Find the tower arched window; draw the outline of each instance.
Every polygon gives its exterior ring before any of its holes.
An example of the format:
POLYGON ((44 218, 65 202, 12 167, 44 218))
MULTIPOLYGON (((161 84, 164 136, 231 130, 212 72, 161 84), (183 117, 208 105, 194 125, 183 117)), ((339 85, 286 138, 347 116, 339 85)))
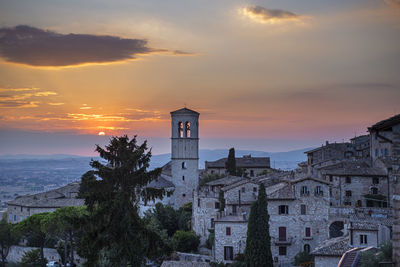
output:
POLYGON ((182 162, 182 169, 186 169, 186 162, 182 162))
POLYGON ((191 128, 190 130, 191 123, 187 121, 185 124, 185 129, 186 137, 189 138, 191 137, 191 128))
POLYGON ((182 135, 184 134, 183 131, 183 122, 178 122, 178 133, 180 138, 181 138, 185 137, 182 135))
POLYGON ((309 244, 305 244, 304 247, 304 251, 308 253, 310 252, 311 248, 309 244))

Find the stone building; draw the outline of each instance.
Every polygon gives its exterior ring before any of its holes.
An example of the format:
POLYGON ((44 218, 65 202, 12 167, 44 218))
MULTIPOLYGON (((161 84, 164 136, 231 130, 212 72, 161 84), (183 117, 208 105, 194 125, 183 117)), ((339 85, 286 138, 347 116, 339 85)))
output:
POLYGON ((308 175, 315 175, 314 170, 317 167, 322 167, 334 164, 343 160, 348 159, 354 157, 354 149, 352 143, 330 143, 326 140, 326 144, 321 146, 322 147, 317 148, 304 152, 307 156, 308 175))
MULTIPOLYGON (((323 241, 328 238, 329 194, 329 182, 323 181, 309 177, 292 181, 286 181, 266 187, 266 190, 270 220, 271 251, 275 262, 282 264, 288 264, 293 261, 295 255, 300 251, 310 251, 323 241)), ((243 182, 236 183, 223 188, 226 201, 225 214, 215 220, 215 261, 229 263, 239 254, 244 252, 247 230, 247 222, 251 203, 257 198, 258 190, 257 184, 252 181, 247 181, 247 183, 243 182), (239 203, 238 196, 240 195, 243 200, 239 203)))
POLYGON ((53 212, 58 208, 72 206, 84 206, 84 199, 77 198, 79 190, 80 184, 79 182, 74 182, 63 187, 45 192, 32 195, 27 195, 19 197, 11 201, 7 202, 8 208, 8 221, 12 223, 16 223, 21 221, 32 215, 37 213, 48 212, 53 212))
POLYGON ((355 153, 354 157, 361 159, 361 158, 365 158, 366 159, 370 157, 370 136, 368 135, 362 135, 360 136, 355 137, 351 139, 350 138, 351 143, 353 146, 355 153))
POLYGON ((389 180, 393 181, 392 188, 393 186, 393 220, 394 218, 393 225, 393 261, 395 267, 400 267, 400 125, 398 124, 392 128, 393 132, 392 157, 392 171, 390 175, 391 179, 389 180))
POLYGON ((314 258, 314 266, 333 267, 337 267, 341 259, 343 254, 352 249, 352 248, 349 244, 349 235, 345 236, 328 239, 323 242, 316 248, 310 253, 314 258))
POLYGON ((374 163, 377 158, 382 157, 391 157, 393 154, 393 137, 394 139, 393 131, 393 127, 400 126, 400 114, 392 117, 381 121, 368 128, 370 135, 370 152, 372 163, 374 163))
MULTIPOLYGON (((240 158, 236 158, 236 167, 242 169, 246 172, 249 177, 254 177, 258 176, 262 173, 264 173, 270 169, 270 157, 253 157, 250 155, 246 155, 240 158)), ((205 161, 205 172, 208 174, 213 174, 226 175, 227 173, 226 165, 228 158, 224 158, 214 161, 205 161)))

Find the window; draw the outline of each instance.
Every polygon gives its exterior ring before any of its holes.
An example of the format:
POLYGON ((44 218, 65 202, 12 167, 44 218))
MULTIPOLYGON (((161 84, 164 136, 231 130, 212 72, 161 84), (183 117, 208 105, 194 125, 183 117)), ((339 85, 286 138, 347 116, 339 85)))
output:
POLYGON ((384 155, 387 156, 388 156, 388 149, 386 147, 384 150, 384 155))
POLYGON ((257 192, 257 187, 253 187, 253 192, 257 192))
POLYGON ((286 227, 279 227, 279 241, 286 241, 286 227))
POLYGON ((185 176, 182 176, 182 180, 185 181, 185 176))
POLYGON ((189 138, 191 137, 190 122, 186 122, 185 125, 185 129, 186 137, 189 138))
POLYGON ((306 205, 301 205, 301 215, 305 215, 306 213, 306 205))
POLYGON ((199 199, 198 197, 198 204, 197 202, 198 206, 199 207, 200 207, 201 201, 200 197, 199 199))
POLYGON ((323 196, 323 192, 321 188, 321 186, 316 186, 314 190, 315 197, 316 196, 323 196))
POLYGON ((311 228, 310 227, 306 227, 305 230, 305 236, 307 237, 311 237, 311 228))
POLYGON ((284 256, 287 255, 287 248, 285 247, 279 247, 279 254, 280 256, 284 256))
POLYGON ((20 209, 21 213, 23 211, 23 207, 21 205, 20 209))
POLYGON ((186 169, 186 162, 183 161, 182 164, 182 169, 186 169))
POLYGON ((372 178, 373 185, 374 184, 379 184, 379 177, 376 177, 372 178))
POLYGON ((9 215, 9 221, 11 222, 13 218, 13 216, 11 212, 9 215))
POLYGON ((351 206, 351 201, 345 201, 344 204, 346 206, 351 206))
POLYGON ((351 197, 352 195, 352 191, 351 190, 347 190, 346 192, 345 190, 345 196, 347 197, 351 197))
POLYGON ((215 209, 219 209, 220 207, 220 203, 219 202, 215 202, 215 209))
POLYGON ((14 215, 14 222, 18 221, 17 220, 17 215, 14 215))
POLYGON ((230 227, 226 227, 226 235, 229 236, 231 235, 231 228, 230 227))
POLYGON ((379 153, 377 148, 376 150, 375 148, 375 156, 377 157, 379 153))
POLYGON ((214 218, 211 218, 211 228, 214 228, 215 224, 214 222, 214 218))
POLYGON ((186 197, 186 194, 182 194, 183 197, 186 197))
POLYGON ((351 177, 347 176, 345 180, 346 183, 350 184, 351 182, 351 177))
POLYGON ((360 237, 360 244, 368 244, 367 239, 367 235, 365 235, 361 234, 360 237))
POLYGON ((245 193, 245 187, 242 187, 241 190, 242 193, 245 193))
POLYGON ((180 138, 182 138, 184 137, 183 134, 184 136, 183 131, 183 123, 182 122, 178 122, 178 133, 180 138))
POLYGON ((304 251, 308 253, 309 253, 311 249, 309 244, 305 244, 304 247, 304 251))
POLYGON ((224 249, 224 260, 233 260, 233 247, 231 246, 225 246, 224 249))
POLYGON ((250 170, 250 176, 253 177, 254 177, 254 170, 250 170))
POLYGON ((279 214, 288 214, 288 205, 281 205, 277 208, 279 209, 279 214))
POLYGON ((309 195, 309 192, 307 186, 303 186, 302 185, 300 194, 303 195, 309 195))
POLYGON ((334 181, 333 180, 333 176, 331 174, 329 177, 330 182, 334 181))
POLYGON ((23 216, 20 216, 20 221, 24 220, 23 219, 23 216))
POLYGON ((371 189, 371 193, 374 194, 378 194, 378 189, 376 187, 372 187, 371 189))

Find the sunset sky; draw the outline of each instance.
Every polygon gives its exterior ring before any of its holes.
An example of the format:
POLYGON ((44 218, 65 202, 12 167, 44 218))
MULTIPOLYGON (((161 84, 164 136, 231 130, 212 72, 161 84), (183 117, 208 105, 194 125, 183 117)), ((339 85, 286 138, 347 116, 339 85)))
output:
POLYGON ((376 122, 400 113, 400 0, 324 0, 282 0, 278 1, 194 0, 153 0, 139 1, 127 0, 65 1, 43 0, 0 0, 0 154, 34 154, 61 153, 92 155, 94 143, 104 144, 111 135, 134 134, 149 140, 155 154, 169 152, 170 112, 185 106, 200 112, 200 148, 230 148, 282 151, 320 145, 324 140, 341 141, 365 133, 367 127, 376 122))

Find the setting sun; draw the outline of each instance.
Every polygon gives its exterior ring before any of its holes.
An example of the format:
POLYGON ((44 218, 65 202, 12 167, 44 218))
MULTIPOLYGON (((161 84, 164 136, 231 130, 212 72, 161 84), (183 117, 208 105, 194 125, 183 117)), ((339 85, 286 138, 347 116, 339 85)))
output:
POLYGON ((98 135, 100 136, 105 135, 105 132, 99 132, 98 135))

